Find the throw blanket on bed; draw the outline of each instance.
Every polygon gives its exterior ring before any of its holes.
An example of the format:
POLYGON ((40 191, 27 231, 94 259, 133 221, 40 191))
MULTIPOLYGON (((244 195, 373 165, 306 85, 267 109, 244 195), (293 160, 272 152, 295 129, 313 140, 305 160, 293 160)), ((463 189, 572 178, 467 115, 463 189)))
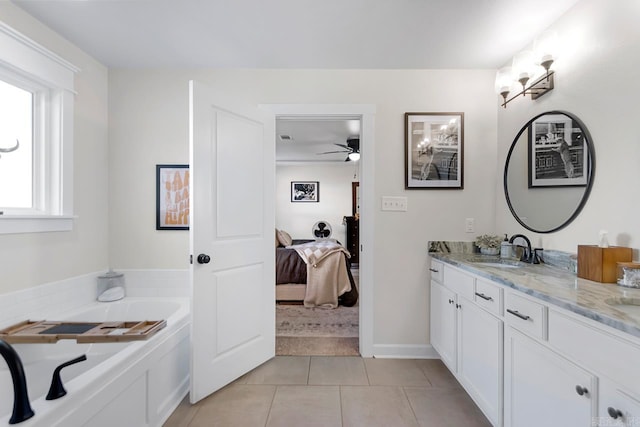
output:
POLYGON ((304 305, 308 307, 320 306, 335 309, 338 305, 338 297, 344 293, 351 290, 351 285, 348 275, 344 253, 350 256, 348 251, 341 245, 331 240, 326 241, 317 241, 299 245, 290 246, 290 248, 295 249, 307 266, 307 284, 304 305))

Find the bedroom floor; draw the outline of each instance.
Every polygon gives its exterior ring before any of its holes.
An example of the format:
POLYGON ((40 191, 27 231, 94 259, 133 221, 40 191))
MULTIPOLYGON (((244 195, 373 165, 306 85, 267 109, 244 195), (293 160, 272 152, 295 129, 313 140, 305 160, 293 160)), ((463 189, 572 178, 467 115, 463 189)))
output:
MULTIPOLYGON (((359 356, 359 303, 352 307, 339 306, 335 309, 307 308, 300 304, 296 305, 278 303, 276 307, 276 355, 291 356, 359 356)), ((350 269, 355 283, 359 290, 359 271, 357 267, 350 269)))
POLYGON ((192 407, 186 397, 163 427, 256 426, 317 426, 322 427, 341 426, 391 426, 398 427, 407 426, 430 427, 451 426, 480 427, 491 426, 488 421, 440 360, 380 359, 353 357, 297 356, 277 356, 192 407))

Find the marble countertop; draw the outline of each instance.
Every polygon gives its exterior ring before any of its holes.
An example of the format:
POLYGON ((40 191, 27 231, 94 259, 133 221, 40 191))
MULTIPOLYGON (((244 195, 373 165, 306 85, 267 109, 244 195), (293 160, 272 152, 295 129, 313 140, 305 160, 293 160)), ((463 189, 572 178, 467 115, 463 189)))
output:
POLYGON ((623 298, 640 300, 640 289, 627 288, 613 284, 600 283, 578 278, 574 273, 546 264, 525 264, 517 268, 508 268, 478 263, 484 261, 499 261, 498 257, 475 254, 445 253, 429 253, 431 257, 524 293, 544 301, 640 338, 640 315, 630 315, 605 302, 623 298))

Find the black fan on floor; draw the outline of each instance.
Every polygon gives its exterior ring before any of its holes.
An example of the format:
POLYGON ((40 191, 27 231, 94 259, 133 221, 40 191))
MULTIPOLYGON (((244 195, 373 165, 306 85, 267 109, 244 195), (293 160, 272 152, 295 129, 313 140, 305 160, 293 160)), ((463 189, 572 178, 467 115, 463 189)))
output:
POLYGON ((325 239, 330 237, 332 233, 332 229, 330 224, 326 221, 317 221, 312 228, 312 235, 317 239, 325 239))
POLYGON ((359 147, 359 137, 352 137, 347 139, 346 144, 333 143, 335 145, 340 147, 344 149, 341 150, 318 153, 316 154, 321 155, 339 153, 347 153, 347 158, 346 156, 345 162, 352 161, 356 161, 360 158, 359 147))

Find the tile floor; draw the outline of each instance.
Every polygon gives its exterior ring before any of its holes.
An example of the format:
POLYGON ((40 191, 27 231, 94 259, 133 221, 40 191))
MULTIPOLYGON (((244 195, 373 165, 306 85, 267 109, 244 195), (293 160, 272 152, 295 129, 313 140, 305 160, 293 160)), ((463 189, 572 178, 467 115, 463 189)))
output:
POLYGON ((343 426, 385 426, 460 427, 491 426, 488 421, 440 360, 376 359, 333 356, 277 356, 192 407, 186 398, 167 421, 163 427, 260 426, 316 426, 320 427, 343 426))

